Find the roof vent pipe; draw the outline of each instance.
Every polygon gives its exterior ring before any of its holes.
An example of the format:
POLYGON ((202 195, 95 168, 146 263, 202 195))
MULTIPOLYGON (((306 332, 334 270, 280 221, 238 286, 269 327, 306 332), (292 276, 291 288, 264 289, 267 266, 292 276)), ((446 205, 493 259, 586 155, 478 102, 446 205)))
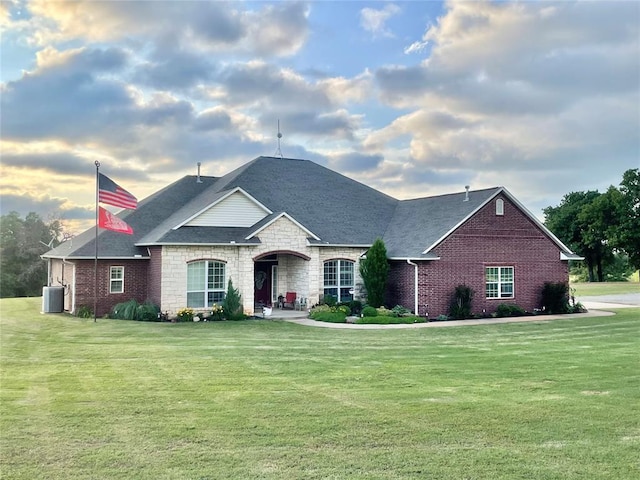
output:
POLYGON ((201 162, 197 162, 197 183, 202 183, 202 181, 200 175, 201 162))
POLYGON ((470 187, 471 186, 467 185, 465 187, 466 193, 465 191, 465 195, 464 202, 469 201, 469 191, 470 187))

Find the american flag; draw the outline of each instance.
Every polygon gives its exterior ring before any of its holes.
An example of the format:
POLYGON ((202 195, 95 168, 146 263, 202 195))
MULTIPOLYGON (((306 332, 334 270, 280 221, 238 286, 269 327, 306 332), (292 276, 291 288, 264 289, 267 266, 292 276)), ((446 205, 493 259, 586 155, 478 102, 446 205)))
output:
POLYGON ((137 201, 136 197, 118 185, 105 175, 99 173, 99 185, 98 198, 99 202, 119 207, 130 209, 137 209, 137 201))

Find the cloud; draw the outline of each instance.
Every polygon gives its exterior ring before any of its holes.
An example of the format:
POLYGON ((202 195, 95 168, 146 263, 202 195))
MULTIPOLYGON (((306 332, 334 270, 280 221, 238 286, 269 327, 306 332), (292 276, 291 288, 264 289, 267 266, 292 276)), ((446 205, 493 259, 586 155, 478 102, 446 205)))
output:
POLYGON ((231 117, 227 112, 220 108, 215 108, 213 109, 206 110, 197 115, 194 124, 194 129, 200 131, 225 130, 231 127, 231 117))
POLYGON ((523 3, 452 2, 446 15, 439 18, 437 24, 429 28, 423 39, 433 44, 430 56, 421 65, 412 67, 384 67, 375 73, 382 91, 382 98, 397 106, 431 102, 430 95, 435 94, 442 100, 459 104, 461 108, 484 112, 488 108, 496 112, 555 111, 586 96, 636 90, 640 62, 637 17, 640 7, 632 2, 615 4, 614 10, 599 2, 554 4, 554 8, 544 8, 543 4, 523 3))
POLYGON ((400 13, 400 8, 396 5, 391 3, 386 5, 383 9, 378 10, 371 8, 363 8, 360 12, 360 24, 363 29, 371 33, 375 36, 394 37, 393 33, 386 27, 386 23, 391 17, 400 13))
POLYGON ((286 113, 282 116, 281 123, 289 134, 304 134, 316 136, 324 136, 334 139, 343 138, 352 139, 355 131, 359 128, 359 121, 358 117, 350 115, 346 110, 339 110, 321 115, 316 112, 302 111, 286 113))
POLYGON ((9 194, 3 194, 0 206, 0 214, 5 215, 13 211, 18 212, 21 216, 25 216, 31 212, 36 212, 44 219, 50 218, 73 219, 88 219, 95 218, 95 208, 86 208, 69 205, 67 199, 45 196, 35 198, 23 195, 9 194))
MULTIPOLYGON (((67 151, 60 151, 56 152, 30 152, 20 153, 4 152, 2 158, 3 166, 21 170, 21 176, 29 177, 26 171, 31 170, 37 170, 58 176, 75 177, 95 177, 95 159, 91 158, 86 158, 73 152, 67 151)), ((138 169, 119 166, 111 169, 114 173, 132 180, 145 181, 149 179, 147 174, 138 169)))
POLYGON ((90 175, 92 172, 93 161, 68 152, 57 152, 53 153, 28 153, 24 154, 4 153, 2 159, 4 167, 14 167, 26 170, 35 169, 48 171, 50 173, 54 173, 70 175, 90 175))
POLYGON ((242 4, 234 2, 123 2, 83 0, 71 2, 51 2, 47 0, 34 0, 27 5, 33 16, 31 38, 33 43, 41 45, 79 39, 92 42, 125 41, 135 43, 165 44, 168 39, 184 49, 188 47, 202 51, 228 53, 232 51, 271 56, 291 55, 301 48, 308 35, 308 5, 298 2, 288 2, 276 5, 260 5, 258 10, 242 9, 242 4))
POLYGON ((349 153, 338 154, 330 156, 330 168, 346 172, 359 173, 366 171, 370 171, 379 167, 384 158, 381 154, 369 154, 358 152, 347 152, 349 153))
POLYGON ((306 41, 309 33, 308 19, 309 7, 303 2, 283 2, 275 5, 265 6, 262 11, 247 13, 247 19, 248 29, 247 50, 252 51, 261 56, 292 55, 300 50, 306 41))
POLYGON ((215 65, 205 56, 181 49, 166 50, 153 56, 158 59, 146 61, 137 66, 132 77, 135 83, 146 85, 162 90, 183 89, 192 87, 213 77, 215 70, 215 65))
POLYGON ((118 113, 132 105, 132 100, 122 84, 109 78, 98 78, 99 72, 114 73, 124 66, 126 56, 122 51, 115 49, 100 50, 88 49, 79 49, 63 53, 57 52, 52 49, 45 49, 38 57, 39 68, 33 72, 25 73, 22 78, 4 85, 0 102, 3 114, 0 120, 4 138, 14 139, 37 138, 50 138, 59 135, 74 138, 89 136, 106 122, 117 120, 118 113))
POLYGON ((322 79, 318 82, 318 86, 322 89, 330 100, 335 105, 343 105, 351 103, 362 103, 372 99, 374 94, 373 76, 369 70, 365 70, 364 72, 352 78, 336 77, 322 79))
POLYGON ((505 175, 521 171, 556 172, 568 182, 572 171, 605 158, 618 170, 637 162, 639 118, 640 38, 637 20, 640 7, 633 3, 566 2, 550 4, 526 3, 450 2, 446 13, 428 29, 422 40, 431 44, 429 55, 421 64, 412 66, 385 66, 375 71, 375 81, 380 90, 380 98, 390 106, 412 110, 388 125, 370 133, 364 143, 369 152, 383 151, 399 139, 409 139, 410 163, 429 170, 443 168, 505 175))
POLYGON ((285 68, 279 68, 262 61, 253 61, 246 63, 237 63, 229 66, 221 72, 217 79, 220 84, 222 90, 215 93, 215 99, 223 99, 227 102, 236 105, 247 105, 251 104, 262 105, 268 104, 277 105, 284 109, 292 106, 303 105, 319 108, 326 108, 331 105, 331 101, 326 92, 316 85, 307 82, 303 77, 292 70, 285 68))

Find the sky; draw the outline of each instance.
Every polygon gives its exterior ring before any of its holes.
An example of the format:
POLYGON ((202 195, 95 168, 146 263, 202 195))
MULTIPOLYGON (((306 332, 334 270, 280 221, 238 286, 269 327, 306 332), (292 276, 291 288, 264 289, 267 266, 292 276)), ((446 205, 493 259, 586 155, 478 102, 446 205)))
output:
POLYGON ((280 149, 284 157, 308 159, 400 199, 421 197, 504 185, 541 220, 543 207, 558 205, 565 194, 575 191, 600 190, 619 183, 625 170, 640 167, 640 3, 631 1, 491 2, 477 1, 413 2, 328 2, 80 1, 2 0, 0 4, 0 94, 0 213, 35 211, 45 219, 61 219, 68 233, 78 233, 92 224, 95 213, 95 161, 100 161, 100 171, 141 199, 187 174, 195 175, 198 161, 203 175, 220 176, 261 155, 276 155, 278 123, 282 134, 280 149))

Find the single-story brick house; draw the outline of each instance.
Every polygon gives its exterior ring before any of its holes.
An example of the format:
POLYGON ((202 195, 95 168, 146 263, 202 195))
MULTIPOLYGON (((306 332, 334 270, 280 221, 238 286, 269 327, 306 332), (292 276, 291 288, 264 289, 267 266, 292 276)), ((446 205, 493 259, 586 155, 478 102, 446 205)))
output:
MULTIPOLYGON (((386 306, 400 304, 421 315, 447 314, 455 286, 466 284, 474 290, 473 312, 493 312, 500 303, 515 303, 528 310, 538 307, 543 283, 568 281, 568 259, 579 259, 503 187, 408 200, 398 200, 308 160, 259 157, 222 177, 186 176, 141 201, 136 209, 117 214, 135 230, 132 236, 105 230, 99 231, 97 315, 104 315, 114 304, 134 298, 139 302, 150 300, 172 315, 186 305, 202 310, 223 299, 229 278, 241 293, 246 314, 265 305, 274 304, 279 296, 291 291, 312 306, 325 295, 332 295, 343 301, 364 297, 358 263, 377 237, 384 239, 391 267, 386 306)), ((65 286, 64 309, 71 312, 94 303, 95 232, 92 228, 43 255, 49 262, 49 286, 65 286)))

